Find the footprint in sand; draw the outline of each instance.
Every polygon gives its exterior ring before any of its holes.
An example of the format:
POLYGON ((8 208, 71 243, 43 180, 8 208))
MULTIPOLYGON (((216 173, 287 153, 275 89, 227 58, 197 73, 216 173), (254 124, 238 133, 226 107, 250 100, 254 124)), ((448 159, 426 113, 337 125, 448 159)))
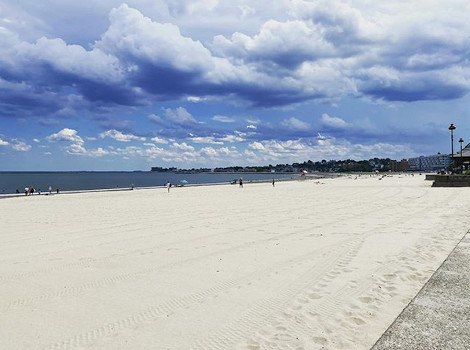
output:
POLYGON ((354 310, 360 310, 361 308, 356 304, 350 304, 350 308, 354 310))
POLYGON ((370 297, 364 296, 366 297, 359 297, 359 299, 362 303, 367 304, 369 304, 374 300, 370 297))
POLYGON ((354 324, 357 325, 362 325, 366 323, 364 320, 359 317, 352 317, 348 319, 350 320, 349 321, 354 324))
POLYGON ((312 293, 308 294, 308 297, 311 299, 316 299, 314 300, 322 298, 322 296, 316 293, 312 293))
POLYGON ((383 280, 388 281, 395 279, 398 276, 394 273, 390 274, 386 274, 383 276, 383 280))
POLYGON ((352 288, 356 288, 358 285, 357 281, 353 280, 351 280, 348 284, 348 286, 352 288))
POLYGON ((302 309, 302 305, 296 304, 298 305, 293 305, 288 308, 292 309, 290 310, 297 311, 302 309))
POLYGON ((308 311, 307 310, 306 315, 309 319, 313 319, 317 320, 318 323, 320 323, 321 317, 319 314, 313 311, 308 311))
POLYGON ((282 326, 276 326, 275 329, 280 332, 287 332, 288 329, 286 327, 282 326))

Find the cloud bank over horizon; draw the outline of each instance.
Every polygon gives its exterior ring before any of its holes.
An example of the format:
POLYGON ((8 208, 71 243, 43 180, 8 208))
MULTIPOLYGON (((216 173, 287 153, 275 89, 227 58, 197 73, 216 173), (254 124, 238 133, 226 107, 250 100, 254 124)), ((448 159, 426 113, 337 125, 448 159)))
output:
MULTIPOLYGON (((451 121, 462 126, 462 133, 470 130, 462 125, 468 114, 464 109, 470 89, 470 25, 465 15, 470 9, 469 2, 455 0, 445 3, 420 1, 379 4, 356 0, 345 1, 265 0, 250 4, 243 0, 153 1, 120 1, 106 0, 89 7, 69 1, 51 1, 51 11, 46 11, 35 2, 0 1, 0 154, 13 160, 14 151, 52 158, 57 152, 58 168, 70 167, 69 157, 86 155, 108 158, 108 168, 125 168, 129 157, 139 158, 132 166, 146 168, 150 164, 227 165, 243 162, 290 162, 309 159, 387 156, 398 158, 433 151, 431 138, 439 135, 441 148, 447 140, 445 126, 451 121), (327 135, 329 143, 318 142, 318 133, 327 135), (87 134, 87 141, 77 142, 78 134, 87 134), (133 143, 125 148, 115 146, 115 142, 133 143), (54 146, 68 138, 69 146, 54 146)), ((11 160, 5 169, 16 168, 11 160)))

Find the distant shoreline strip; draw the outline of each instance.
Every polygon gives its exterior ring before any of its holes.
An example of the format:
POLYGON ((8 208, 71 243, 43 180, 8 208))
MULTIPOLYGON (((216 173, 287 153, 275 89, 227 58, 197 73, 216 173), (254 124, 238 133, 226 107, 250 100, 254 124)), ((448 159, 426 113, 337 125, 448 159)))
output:
MULTIPOLYGON (((129 191, 136 190, 157 189, 161 189, 165 188, 164 184, 159 186, 142 186, 126 187, 110 188, 94 189, 72 190, 60 191, 60 194, 70 194, 91 193, 110 192, 129 191)), ((175 187, 181 188, 182 187, 195 187, 208 186, 231 185, 231 182, 223 181, 225 182, 207 183, 198 183, 181 185, 175 184, 175 187)), ((24 193, 14 193, 12 194, 1 194, 0 199, 12 198, 21 197, 26 197, 24 193)), ((271 183, 272 179, 261 179, 259 180, 249 180, 245 181, 245 184, 254 183, 271 183)), ((301 178, 296 174, 296 178, 280 178, 278 179, 274 178, 276 182, 292 181, 296 181, 301 178)), ((49 191, 45 191, 40 194, 36 193, 30 196, 37 197, 35 196, 54 195, 58 195, 54 190, 49 195, 49 191)), ((320 175, 313 175, 311 176, 307 176, 306 179, 312 179, 323 178, 326 176, 320 175)))

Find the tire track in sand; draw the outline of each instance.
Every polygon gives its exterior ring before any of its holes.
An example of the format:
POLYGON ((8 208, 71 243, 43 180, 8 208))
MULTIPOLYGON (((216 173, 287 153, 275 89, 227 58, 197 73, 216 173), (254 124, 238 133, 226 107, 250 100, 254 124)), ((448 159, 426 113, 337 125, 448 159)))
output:
POLYGON ((337 252, 328 252, 323 255, 316 265, 301 275, 299 275, 293 283, 287 283, 276 290, 280 291, 275 295, 258 302, 248 309, 243 316, 214 332, 204 339, 195 342, 190 348, 192 350, 203 350, 212 349, 216 350, 227 349, 233 349, 236 343, 248 335, 252 333, 254 329, 260 329, 268 323, 273 322, 279 313, 283 312, 286 317, 291 318, 296 316, 284 311, 293 298, 305 289, 317 285, 321 285, 323 281, 327 280, 331 281, 338 276, 337 269, 343 269, 348 264, 362 244, 362 239, 355 238, 346 240, 341 244, 342 249, 337 252))
MULTIPOLYGON (((165 270, 203 259, 234 251, 245 249, 250 246, 259 245, 273 240, 274 239, 285 238, 290 236, 294 236, 304 231, 300 230, 265 238, 255 241, 249 241, 230 247, 211 252, 210 253, 165 264, 151 267, 135 272, 121 274, 110 277, 107 277, 97 281, 89 282, 61 289, 40 295, 24 298, 17 299, 0 305, 0 312, 7 312, 9 310, 32 305, 52 299, 68 296, 76 295, 102 288, 107 288, 122 283, 138 279, 161 270, 165 270)), ((283 219, 278 222, 290 221, 288 219, 283 219)))
MULTIPOLYGON (((83 260, 58 266, 54 266, 50 268, 39 269, 11 275, 1 276, 0 274, 0 282, 4 281, 15 280, 27 277, 34 277, 41 274, 45 274, 73 269, 86 267, 87 268, 93 267, 94 264, 101 263, 116 259, 118 257, 132 256, 134 254, 140 254, 143 250, 147 251, 151 249, 170 247, 176 244, 187 243, 197 241, 201 239, 229 234, 234 232, 232 229, 224 232, 201 236, 193 239, 167 243, 162 245, 160 244, 146 247, 145 249, 138 249, 122 254, 114 254, 101 258, 87 258, 83 260)), ((82 246, 79 248, 95 248, 99 246, 111 244, 118 242, 122 244, 123 240, 107 242, 99 244, 91 244, 86 246, 82 246)), ((150 234, 148 235, 134 236, 130 238, 123 241, 130 241, 135 242, 136 239, 148 238, 156 235, 154 234, 150 234)), ((339 209, 333 209, 328 212, 323 212, 321 215, 328 216, 339 209)), ((288 222, 292 219, 291 218, 274 221, 278 224, 288 222)), ((339 210, 345 210, 357 204, 349 204, 340 208, 339 210)), ((302 219, 309 218, 311 214, 307 214, 297 219, 302 219)), ((187 230, 187 228, 183 228, 172 232, 173 233, 187 230)), ((53 252, 55 253, 69 251, 70 249, 53 252)), ((259 224, 258 227, 262 227, 266 224, 259 224)), ((138 228, 131 231, 138 231, 141 228, 138 228)), ((148 225, 144 227, 148 230, 148 225)), ((35 256, 45 256, 40 254, 35 256)), ((378 191, 379 194, 384 190, 378 191)), ((45 255, 53 254, 51 252, 45 255)), ((251 230, 254 227, 250 227, 251 230)), ((126 231, 127 234, 130 231, 126 231)), ((283 210, 278 211, 282 212, 283 210)), ((217 216, 212 217, 216 218, 217 216)))
MULTIPOLYGON (((347 242, 339 245, 331 245, 320 249, 328 248, 328 264, 323 261, 317 262, 312 260, 312 256, 318 249, 296 258, 288 260, 272 266, 270 268, 255 272, 249 275, 229 281, 227 281, 198 293, 183 297, 175 298, 154 307, 150 307, 142 311, 122 319, 109 323, 62 341, 50 345, 44 348, 50 350, 57 350, 84 347, 89 346, 101 338, 111 336, 115 336, 121 329, 128 328, 132 328, 140 324, 152 321, 152 319, 166 317, 177 310, 186 308, 192 304, 200 304, 214 295, 229 290, 237 292, 244 287, 251 287, 255 284, 260 282, 263 278, 271 278, 278 275, 279 270, 289 270, 301 263, 308 266, 308 274, 315 276, 326 272, 339 261, 350 248, 351 242, 347 242), (312 264, 316 267, 309 268, 312 264)), ((257 308, 258 312, 263 311, 261 306, 257 308)))
MULTIPOLYGON (((381 266, 372 272, 373 278, 367 278, 359 281, 349 280, 332 294, 326 294, 323 290, 327 285, 327 280, 320 283, 314 288, 308 289, 295 297, 292 303, 284 313, 279 315, 267 326, 265 325, 256 332, 256 336, 249 339, 243 349, 304 349, 304 344, 306 339, 320 348, 332 346, 342 348, 354 348, 354 343, 349 339, 341 339, 337 334, 333 334, 331 329, 339 324, 344 328, 353 330, 347 334, 356 335, 355 331, 365 324, 367 319, 373 317, 379 306, 396 295, 396 283, 401 272, 391 269, 389 264, 383 262, 381 266), (377 299, 377 295, 381 295, 381 299, 377 299), (352 300, 352 304, 345 303, 352 300), (373 290, 373 293, 366 293, 373 290), (365 304, 365 308, 360 306, 365 304)), ((416 211, 407 213, 407 219, 400 218, 391 221, 388 225, 400 224, 406 227, 406 222, 412 220, 415 216, 429 211, 430 207, 426 206, 416 211)), ((422 249, 418 246, 403 249, 399 256, 406 258, 411 251, 416 251, 422 249)), ((375 229, 371 229, 363 235, 363 240, 376 234, 375 229)), ((424 280, 422 274, 412 274, 411 278, 424 280)), ((413 272, 412 266, 408 266, 406 273, 413 272)), ((331 271, 334 273, 349 272, 343 269, 343 271, 331 271)), ((453 201, 450 194, 448 200, 453 201)), ((430 236, 430 240, 435 238, 430 236)))

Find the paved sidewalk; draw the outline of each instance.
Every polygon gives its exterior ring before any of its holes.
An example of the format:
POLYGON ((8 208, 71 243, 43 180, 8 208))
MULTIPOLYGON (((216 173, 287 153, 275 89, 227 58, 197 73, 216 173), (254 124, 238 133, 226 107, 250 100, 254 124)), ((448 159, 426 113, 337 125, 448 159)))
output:
POLYGON ((395 349, 432 350, 441 350, 445 349, 454 350, 470 350, 470 233, 467 233, 454 250, 417 295, 371 349, 376 350, 395 349))

